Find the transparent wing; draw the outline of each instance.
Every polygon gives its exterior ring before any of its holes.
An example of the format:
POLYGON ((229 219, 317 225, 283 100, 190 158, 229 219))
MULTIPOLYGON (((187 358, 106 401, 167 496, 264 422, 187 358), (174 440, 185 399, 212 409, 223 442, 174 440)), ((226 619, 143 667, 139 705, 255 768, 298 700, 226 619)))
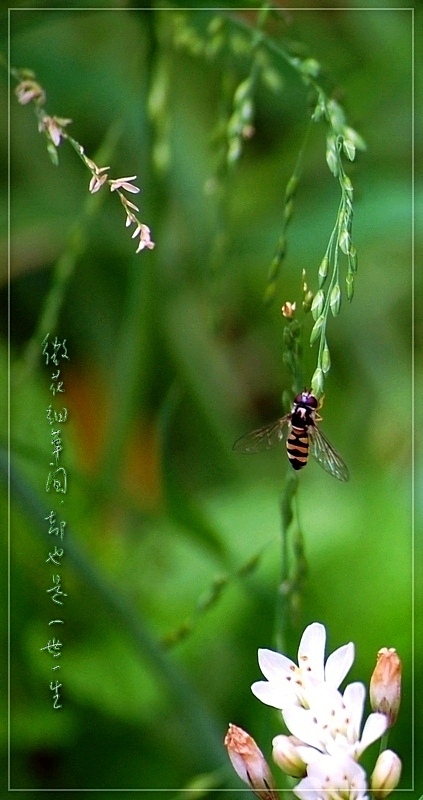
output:
POLYGON ((325 470, 339 480, 345 481, 349 481, 349 472, 347 467, 340 455, 336 452, 329 442, 317 426, 313 425, 309 429, 310 450, 314 457, 325 470))
POLYGON ((283 439, 283 428, 289 420, 291 415, 289 414, 274 422, 270 423, 239 438, 233 445, 233 450, 242 453, 255 453, 273 448, 276 445, 283 439))

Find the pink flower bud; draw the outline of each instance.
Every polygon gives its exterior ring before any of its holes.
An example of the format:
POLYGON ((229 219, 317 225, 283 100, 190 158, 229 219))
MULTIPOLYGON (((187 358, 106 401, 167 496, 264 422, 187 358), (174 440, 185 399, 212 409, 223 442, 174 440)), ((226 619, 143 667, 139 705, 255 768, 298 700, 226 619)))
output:
POLYGON ((240 728, 230 723, 224 742, 227 748, 229 757, 235 770, 238 775, 255 793, 262 800, 277 800, 277 796, 273 788, 274 784, 270 770, 264 757, 254 740, 250 735, 240 728))
POLYGON ((371 678, 370 685, 370 701, 373 711, 379 712, 385 714, 388 718, 390 727, 395 723, 400 705, 401 693, 401 675, 402 663, 394 648, 385 648, 379 650, 377 657, 377 663, 371 678))

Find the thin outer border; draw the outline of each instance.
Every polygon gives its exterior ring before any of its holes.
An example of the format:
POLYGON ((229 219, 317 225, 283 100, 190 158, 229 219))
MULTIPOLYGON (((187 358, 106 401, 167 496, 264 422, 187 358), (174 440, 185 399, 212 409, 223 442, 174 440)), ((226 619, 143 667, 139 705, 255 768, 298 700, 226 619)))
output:
MULTIPOLYGON (((11 180, 10 147, 11 137, 10 118, 11 96, 10 60, 11 48, 11 11, 118 11, 122 12, 130 10, 181 11, 260 11, 262 8, 244 7, 180 7, 130 8, 87 7, 58 7, 41 8, 31 7, 8 8, 8 64, 9 70, 8 93, 8 165, 7 169, 8 187, 8 295, 7 299, 8 319, 7 325, 8 339, 7 357, 8 379, 7 387, 8 469, 8 484, 7 488, 8 508, 8 606, 7 614, 8 630, 8 785, 7 792, 155 792, 198 792, 197 789, 178 788, 166 789, 125 788, 113 789, 108 788, 76 789, 63 788, 57 789, 11 788, 11 744, 10 740, 11 720, 10 697, 10 633, 11 619, 10 586, 10 504, 11 498, 10 475, 10 432, 11 351, 10 344, 11 296, 10 250, 11 246, 10 212, 11 202, 11 180)), ((411 339, 412 350, 411 363, 411 409, 412 433, 411 444, 412 462, 411 467, 412 541, 411 564, 411 648, 412 652, 411 671, 411 756, 412 784, 411 789, 401 788, 393 791, 415 792, 415 734, 414 730, 415 714, 415 531, 414 519, 415 499, 415 449, 414 436, 415 414, 415 358, 414 354, 415 330, 415 140, 415 7, 325 7, 306 7, 296 8, 284 7, 284 10, 295 12, 346 11, 411 11, 411 246, 412 254, 411 277, 411 339)), ((251 794, 251 789, 242 787, 238 789, 226 788, 209 789, 208 792, 247 792, 251 794)), ((276 791, 293 793, 291 789, 278 789, 276 791)))

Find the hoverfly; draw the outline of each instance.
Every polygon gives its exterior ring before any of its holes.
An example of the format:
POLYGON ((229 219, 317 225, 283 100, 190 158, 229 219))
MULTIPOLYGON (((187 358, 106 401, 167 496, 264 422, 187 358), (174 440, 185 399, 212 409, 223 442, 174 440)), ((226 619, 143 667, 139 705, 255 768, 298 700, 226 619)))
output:
POLYGON ((283 440, 283 427, 288 424, 288 433, 286 441, 287 455, 292 467, 296 470, 300 470, 307 464, 310 452, 324 470, 339 480, 345 481, 349 480, 349 471, 341 456, 335 451, 318 427, 316 423, 322 419, 318 413, 319 404, 317 398, 310 392, 306 390, 296 396, 290 412, 276 421, 266 425, 243 436, 237 440, 233 446, 234 451, 245 453, 255 453, 272 448, 283 440))

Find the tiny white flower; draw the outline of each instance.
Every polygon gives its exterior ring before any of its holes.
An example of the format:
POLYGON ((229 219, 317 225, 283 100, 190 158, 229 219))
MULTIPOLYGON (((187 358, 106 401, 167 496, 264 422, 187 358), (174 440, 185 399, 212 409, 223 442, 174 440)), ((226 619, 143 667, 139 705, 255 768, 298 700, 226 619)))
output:
MULTIPOLYGON (((92 194, 98 191, 105 182, 107 181, 108 177, 107 173, 100 174, 100 169, 98 172, 92 176, 89 186, 89 190, 92 194)), ((109 169, 107 168, 101 168, 104 169, 109 169)))
POLYGON ((339 648, 328 657, 325 665, 324 656, 326 637, 325 627, 321 624, 316 622, 306 628, 301 639, 298 652, 298 667, 291 659, 277 652, 265 649, 259 649, 259 666, 267 681, 256 681, 251 688, 253 693, 258 699, 267 704, 282 710, 291 705, 298 705, 309 708, 309 693, 314 685, 325 682, 335 688, 339 686, 352 665, 354 658, 354 646, 351 642, 339 648))
POLYGON ((337 758, 327 755, 321 755, 309 765, 307 777, 300 781, 294 789, 294 794, 301 800, 351 800, 368 800, 366 775, 364 769, 346 754, 337 758))
POLYGON ((39 122, 38 128, 40 132, 46 132, 49 137, 55 146, 57 147, 60 143, 61 138, 64 134, 63 128, 72 123, 71 119, 45 115, 39 122))
MULTIPOLYGON (((375 713, 369 715, 360 738, 360 730, 365 698, 365 687, 360 682, 348 685, 343 695, 337 690, 325 683, 309 691, 310 704, 309 708, 291 706, 283 711, 284 720, 290 732, 307 745, 321 752, 333 755, 344 752, 354 759, 358 759, 366 748, 380 737, 386 730, 388 723, 383 714, 375 713)), ((309 760, 311 756, 307 759, 302 753, 304 760, 309 760)))
POLYGON ((144 249, 152 249, 155 247, 155 243, 151 240, 150 235, 150 231, 149 227, 141 223, 140 222, 138 226, 139 230, 136 234, 140 236, 140 239, 136 253, 138 253, 144 249))
POLYGON ((131 177, 126 177, 113 180, 110 181, 110 188, 112 192, 119 189, 123 189, 131 193, 139 193, 140 189, 132 184, 131 181, 136 180, 136 176, 129 176, 131 177))

